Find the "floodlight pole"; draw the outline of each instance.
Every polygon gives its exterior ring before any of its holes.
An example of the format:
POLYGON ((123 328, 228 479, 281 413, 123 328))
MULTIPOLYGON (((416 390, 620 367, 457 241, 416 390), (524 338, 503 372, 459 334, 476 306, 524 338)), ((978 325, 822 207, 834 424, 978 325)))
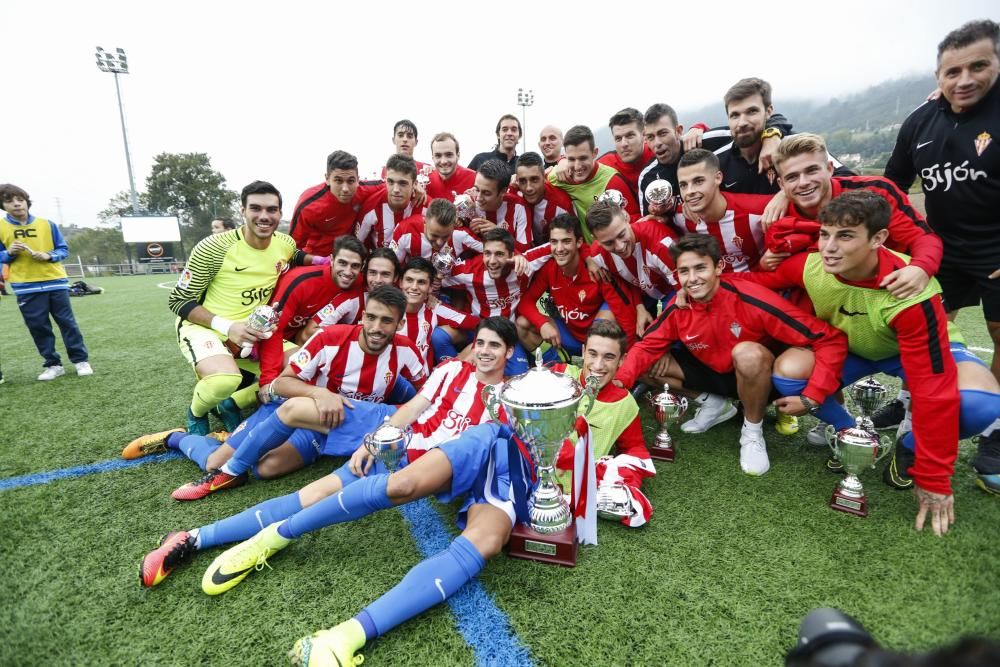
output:
POLYGON ((533 105, 534 99, 533 90, 524 91, 524 88, 518 88, 518 99, 517 104, 522 107, 522 154, 526 153, 526 139, 527 135, 526 122, 526 108, 533 105))
POLYGON ((104 72, 108 72, 114 75, 118 105, 126 159, 133 213, 138 216, 140 212, 137 192, 135 186, 133 171, 129 147, 119 80, 119 74, 128 74, 128 67, 124 49, 116 48, 117 55, 113 55, 101 47, 97 47, 96 55, 98 68, 104 72))

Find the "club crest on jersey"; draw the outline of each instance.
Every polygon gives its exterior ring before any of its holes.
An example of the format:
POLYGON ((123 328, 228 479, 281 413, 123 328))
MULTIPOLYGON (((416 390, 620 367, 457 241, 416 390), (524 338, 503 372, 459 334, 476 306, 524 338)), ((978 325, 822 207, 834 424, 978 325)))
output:
POLYGON ((988 132, 984 131, 977 136, 975 142, 975 146, 978 156, 982 156, 982 155, 988 147, 992 141, 992 137, 988 132))
POLYGON ((392 371, 391 370, 387 370, 384 375, 384 379, 387 385, 391 383, 393 379, 394 375, 392 371))
POLYGON ((737 235, 732 236, 732 242, 734 246, 742 252, 743 246, 743 239, 737 235))
POLYGON ((430 331, 431 327, 431 325, 428 321, 423 321, 420 326, 422 330, 425 334, 430 331))
POLYGON ((742 331, 741 325, 738 322, 734 321, 730 325, 730 330, 734 337, 739 338, 742 331))
POLYGON ((290 265, 287 263, 279 261, 275 265, 276 273, 280 275, 289 269, 290 265))
POLYGON ((578 293, 578 297, 581 303, 584 301, 586 296, 586 290, 581 289, 578 293))
POLYGON ((177 288, 185 289, 189 286, 193 276, 192 272, 186 268, 181 272, 177 282, 177 288))
POLYGON ((777 175, 776 170, 772 167, 767 170, 767 177, 771 185, 774 185, 777 175))
POLYGON ((304 367, 311 361, 312 357, 308 349, 303 347, 292 358, 291 362, 300 367, 304 367))

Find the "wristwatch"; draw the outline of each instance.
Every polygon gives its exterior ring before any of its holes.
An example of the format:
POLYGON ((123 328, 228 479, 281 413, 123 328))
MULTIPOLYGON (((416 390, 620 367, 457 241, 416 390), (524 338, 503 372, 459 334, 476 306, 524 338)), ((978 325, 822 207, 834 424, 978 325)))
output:
POLYGON ((820 407, 816 402, 804 395, 799 395, 800 400, 807 410, 810 415, 814 415, 820 407))
POLYGON ((770 127, 763 130, 761 134, 761 139, 767 139, 773 137, 777 137, 779 140, 783 138, 781 131, 775 127, 770 127))

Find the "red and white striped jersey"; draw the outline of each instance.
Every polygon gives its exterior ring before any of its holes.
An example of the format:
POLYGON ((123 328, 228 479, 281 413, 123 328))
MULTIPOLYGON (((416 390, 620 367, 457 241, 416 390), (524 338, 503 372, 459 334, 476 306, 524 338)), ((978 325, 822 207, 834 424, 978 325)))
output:
POLYGON ((532 229, 529 223, 526 206, 520 196, 505 194, 497 211, 488 211, 484 213, 486 219, 494 223, 500 228, 507 230, 514 238, 516 252, 524 252, 533 246, 533 240, 532 229))
POLYGON ((407 448, 407 458, 410 463, 430 449, 453 439, 470 427, 489 421, 491 418, 482 399, 482 391, 486 385, 477 379, 474 365, 453 358, 436 367, 419 393, 432 403, 412 425, 414 434, 407 448))
POLYGON ((455 309, 446 304, 439 302, 432 310, 425 302, 418 311, 411 313, 407 311, 400 325, 399 332, 413 342, 424 357, 429 368, 434 366, 434 355, 430 343, 431 333, 434 328, 442 324, 465 330, 475 329, 479 322, 479 318, 466 312, 455 309))
POLYGON ((358 287, 337 294, 326 306, 316 312, 312 319, 315 323, 322 327, 338 324, 356 324, 360 322, 366 305, 367 292, 358 287))
POLYGON ((419 389, 427 379, 428 370, 423 358, 413 343, 398 333, 379 355, 367 353, 361 348, 359 340, 363 330, 360 325, 333 325, 320 330, 310 338, 290 360, 291 369, 303 381, 353 399, 381 403, 391 394, 398 377, 403 376, 419 389))
POLYGON ((740 272, 754 270, 766 249, 765 232, 761 222, 763 212, 773 195, 756 195, 721 192, 727 202, 727 211, 717 223, 687 220, 681 212, 674 215, 674 226, 683 233, 699 233, 712 235, 719 242, 725 264, 724 272, 740 272))
POLYGON ((526 275, 518 276, 510 265, 499 279, 494 279, 485 268, 482 256, 478 256, 455 265, 450 276, 442 277, 442 287, 463 287, 471 298, 469 306, 472 313, 483 319, 492 316, 501 316, 511 319, 520 301, 521 294, 525 290, 532 275, 551 259, 550 246, 544 245, 529 250, 523 254, 529 263, 526 275))
POLYGON ((379 194, 370 198, 365 203, 359 215, 359 221, 355 228, 355 235, 367 248, 372 249, 389 246, 396 226, 415 213, 413 202, 408 202, 402 211, 395 211, 389 206, 386 193, 384 189, 379 194))
POLYGON ((598 265, 619 277, 625 282, 640 288, 645 295, 659 300, 674 292, 677 286, 674 276, 674 265, 668 249, 675 242, 676 236, 673 230, 657 220, 649 219, 631 225, 636 241, 632 255, 626 259, 604 250, 596 240, 591 247, 591 256, 598 265))
MULTIPOLYGON (((424 235, 424 227, 425 219, 423 215, 414 215, 402 222, 396 228, 393 234, 392 246, 401 264, 411 257, 422 257, 429 260, 434 252, 431 244, 424 235)), ((451 248, 456 258, 460 258, 465 251, 470 251, 476 254, 481 254, 483 250, 483 243, 468 230, 463 228, 456 228, 447 243, 451 248)))
MULTIPOLYGON (((575 213, 571 199, 566 193, 546 181, 544 185, 545 193, 540 201, 533 205, 526 202, 522 197, 522 201, 526 209, 533 236, 533 242, 538 243, 548 238, 548 223, 558 215, 565 213, 575 213)), ((515 186, 511 186, 509 192, 513 195, 521 196, 515 186)))

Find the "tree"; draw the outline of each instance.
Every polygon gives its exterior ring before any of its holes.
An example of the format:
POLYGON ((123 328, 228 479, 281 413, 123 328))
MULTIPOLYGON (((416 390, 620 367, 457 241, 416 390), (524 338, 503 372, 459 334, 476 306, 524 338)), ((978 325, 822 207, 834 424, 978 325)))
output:
MULTIPOLYGON (((70 260, 74 262, 78 255, 85 264, 111 264, 124 262, 126 258, 125 246, 121 232, 117 227, 105 228, 94 228, 64 227, 60 228, 67 240, 70 250, 70 260)), ((127 210, 131 213, 131 204, 127 210)))
MULTIPOLYGON (((118 227, 120 216, 134 215, 129 191, 119 191, 109 202, 106 208, 97 214, 101 225, 118 227)), ((137 196, 139 203, 140 212, 148 212, 150 208, 147 194, 143 192, 139 192, 137 196)))
POLYGON ((209 156, 204 153, 184 153, 180 154, 162 153, 155 157, 150 175, 146 181, 148 208, 161 214, 177 215, 180 221, 182 238, 186 247, 191 248, 195 243, 209 234, 211 218, 218 216, 236 217, 238 196, 234 191, 228 189, 223 175, 211 167, 209 156))

